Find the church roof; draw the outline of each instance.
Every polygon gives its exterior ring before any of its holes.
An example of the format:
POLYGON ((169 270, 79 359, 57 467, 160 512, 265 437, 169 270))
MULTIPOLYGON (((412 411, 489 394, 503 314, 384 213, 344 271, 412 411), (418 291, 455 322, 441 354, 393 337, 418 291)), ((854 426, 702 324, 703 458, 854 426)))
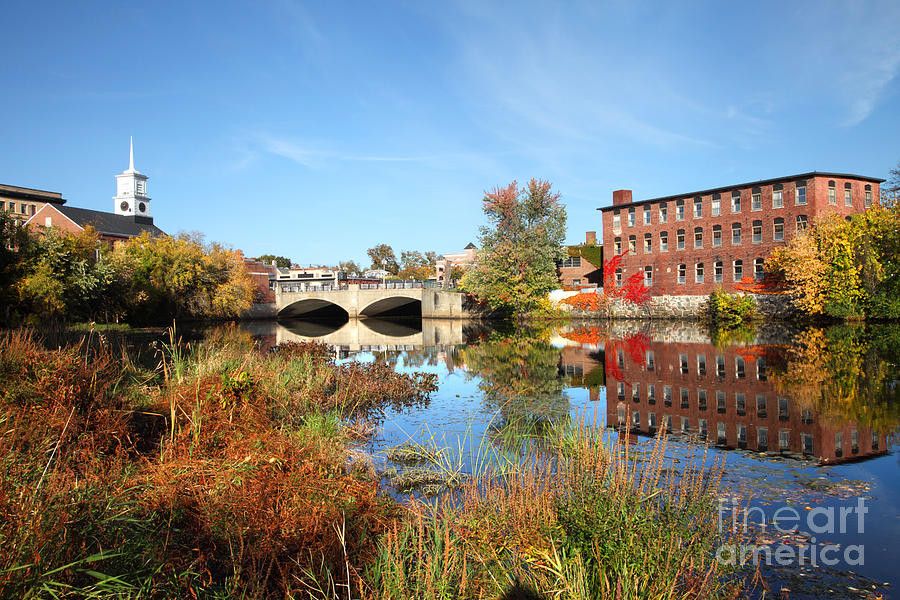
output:
POLYGON ((477 249, 477 246, 473 245, 475 244, 471 242, 466 246, 465 246, 464 250, 475 249, 477 249))
POLYGON ((55 208, 81 227, 93 226, 99 233, 116 236, 131 237, 137 237, 146 231, 154 237, 166 234, 152 223, 152 219, 129 216, 69 206, 56 205, 55 208))

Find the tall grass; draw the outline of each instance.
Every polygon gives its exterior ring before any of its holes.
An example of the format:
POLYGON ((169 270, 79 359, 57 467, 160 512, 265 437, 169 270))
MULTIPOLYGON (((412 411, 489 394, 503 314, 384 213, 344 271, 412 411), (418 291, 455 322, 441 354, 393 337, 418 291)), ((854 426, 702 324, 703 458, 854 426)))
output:
MULTIPOLYGON (((702 468, 700 456, 682 462, 680 476, 667 469, 664 440, 644 463, 629 454, 628 444, 605 446, 597 430, 580 421, 534 431, 566 443, 538 444, 539 451, 503 450, 504 444, 484 440, 473 474, 431 504, 399 504, 380 492, 378 479, 352 462, 347 421, 377 414, 383 405, 422 403, 435 385, 430 377, 400 375, 385 367, 335 363, 325 345, 295 345, 264 353, 235 328, 224 328, 198 344, 186 345, 172 331, 160 350, 158 369, 147 371, 94 336, 67 347, 46 349, 32 332, 15 332, 0 338, 0 597, 21 598, 466 598, 495 597, 522 582, 553 598, 715 598, 728 591, 727 576, 711 560, 715 517, 712 501, 720 471, 702 468), (501 453, 507 461, 489 459, 491 451, 501 453)), ((444 468, 453 469, 465 459, 462 448, 445 453, 444 468)))
POLYGON ((437 505, 412 504, 408 515, 390 528, 376 560, 366 572, 368 598, 467 598, 498 597, 525 584, 543 596, 557 598, 707 598, 736 597, 741 582, 713 561, 718 538, 715 499, 721 473, 720 464, 705 465, 703 456, 687 456, 680 475, 667 467, 666 438, 659 438, 649 457, 632 457, 629 443, 605 445, 598 431, 578 420, 572 452, 561 451, 554 457, 532 452, 516 471, 486 472, 445 495, 437 505))

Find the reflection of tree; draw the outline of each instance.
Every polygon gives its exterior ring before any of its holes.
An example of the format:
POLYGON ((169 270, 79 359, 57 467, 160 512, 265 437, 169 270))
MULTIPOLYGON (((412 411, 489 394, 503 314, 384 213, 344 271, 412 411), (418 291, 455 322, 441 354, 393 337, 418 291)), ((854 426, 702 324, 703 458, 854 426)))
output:
POLYGON ((550 345, 548 332, 518 326, 514 331, 494 334, 460 351, 471 374, 480 377, 479 387, 487 403, 499 410, 502 420, 508 423, 521 420, 526 422, 555 421, 565 417, 568 413, 568 399, 563 393, 565 379, 559 372, 561 351, 550 345))
POLYGON ((809 329, 799 334, 790 350, 786 366, 778 378, 779 389, 789 394, 801 407, 812 409, 825 421, 835 425, 840 425, 852 422, 880 433, 892 431, 900 427, 900 400, 898 386, 900 374, 896 359, 900 350, 900 326, 892 325, 865 327, 861 325, 840 325, 825 329, 817 328, 809 329))

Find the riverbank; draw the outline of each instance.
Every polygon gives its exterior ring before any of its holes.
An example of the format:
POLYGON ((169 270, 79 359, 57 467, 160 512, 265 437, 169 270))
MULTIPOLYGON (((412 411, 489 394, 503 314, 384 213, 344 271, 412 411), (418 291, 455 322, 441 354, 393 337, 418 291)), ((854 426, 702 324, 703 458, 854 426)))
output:
POLYGON ((388 363, 336 363, 326 345, 311 343, 282 344, 266 352, 237 327, 212 329, 201 342, 181 344, 176 336, 156 345, 152 356, 136 356, 95 333, 70 346, 46 348, 37 333, 16 330, 0 340, 0 395, 2 406, 0 509, 0 597, 298 597, 341 598, 497 597, 521 580, 543 592, 565 589, 570 597, 594 597, 640 590, 648 598, 667 597, 673 586, 693 597, 720 597, 730 585, 727 572, 711 560, 716 472, 698 468, 677 481, 658 469, 638 468, 626 447, 608 447, 584 424, 568 431, 572 443, 502 471, 484 470, 433 508, 415 501, 399 503, 382 492, 372 463, 353 447, 376 427, 385 407, 424 406, 434 389, 433 375, 396 373, 388 363))
MULTIPOLYGON (((612 298, 595 309, 583 309, 558 301, 576 294, 572 292, 559 294, 554 298, 560 308, 574 319, 593 320, 639 319, 670 320, 700 319, 709 296, 668 296, 651 296, 648 304, 641 305, 618 298, 612 298)), ((756 304, 758 316, 765 319, 775 319, 789 321, 799 318, 801 314, 793 304, 790 296, 775 294, 750 294, 756 304)))

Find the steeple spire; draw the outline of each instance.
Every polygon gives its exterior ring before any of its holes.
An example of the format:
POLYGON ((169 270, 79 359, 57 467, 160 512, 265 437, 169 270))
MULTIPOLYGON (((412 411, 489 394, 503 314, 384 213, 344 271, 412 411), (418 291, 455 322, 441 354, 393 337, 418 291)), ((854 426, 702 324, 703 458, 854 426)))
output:
POLYGON ((134 164, 133 141, 133 136, 130 136, 130 152, 129 167, 129 171, 134 171, 134 164))

